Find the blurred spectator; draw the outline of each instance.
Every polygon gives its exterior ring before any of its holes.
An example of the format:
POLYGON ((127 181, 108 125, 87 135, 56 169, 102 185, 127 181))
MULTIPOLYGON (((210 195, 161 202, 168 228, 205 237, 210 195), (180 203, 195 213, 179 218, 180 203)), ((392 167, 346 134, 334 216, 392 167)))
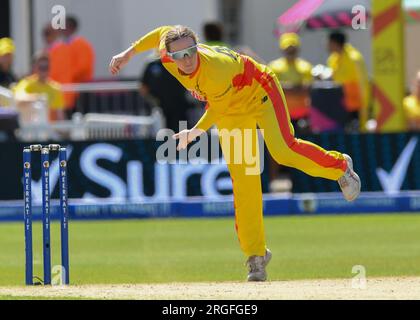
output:
MULTIPOLYGON (((310 132, 309 118, 310 106, 310 98, 309 91, 313 80, 311 72, 312 66, 309 62, 299 57, 300 39, 298 35, 294 33, 284 33, 279 40, 279 46, 284 57, 279 58, 269 63, 269 66, 277 76, 282 86, 284 92, 291 121, 297 135, 301 135, 310 132)), ((275 192, 290 191, 292 187, 290 176, 290 169, 286 167, 278 165, 272 158, 270 164, 270 191, 275 192)))
MULTIPOLYGON (((95 55, 93 47, 87 39, 77 34, 79 24, 76 17, 67 15, 66 20, 66 28, 63 30, 64 42, 69 45, 72 70, 72 83, 77 83, 88 82, 93 80, 95 60, 95 55)), ((70 100, 71 94, 73 94, 73 100, 67 101, 66 108, 67 116, 70 118, 75 109, 76 100, 79 95, 75 93, 68 93, 68 99, 70 100)))
MULTIPOLYGON (((95 59, 94 49, 87 39, 77 34, 79 24, 77 19, 73 16, 66 16, 66 28, 62 30, 54 30, 49 23, 43 30, 43 36, 46 50, 48 51, 50 57, 51 67, 50 77, 61 84, 88 82, 93 80, 95 59)), ((64 92, 65 108, 69 117, 73 112, 78 94, 73 92, 64 92)))
POLYGON ((369 93, 370 95, 368 76, 364 60, 362 54, 347 41, 345 34, 341 32, 332 32, 329 36, 328 49, 330 53, 327 63, 332 70, 332 79, 343 87, 345 107, 348 113, 348 119, 346 127, 347 131, 357 131, 361 128, 363 131, 368 119, 369 93))
MULTIPOLYGON (((48 52, 49 58, 50 69, 49 77, 53 80, 60 84, 69 84, 73 82, 73 70, 70 46, 62 40, 60 31, 52 27, 49 22, 44 28, 42 33, 44 42, 44 52, 48 52)), ((71 109, 75 103, 76 95, 70 92, 63 93, 64 101, 64 105, 65 109, 71 109)))
POLYGON ((223 27, 221 23, 217 22, 207 22, 206 24, 205 22, 203 29, 204 33, 205 41, 204 43, 211 46, 223 46, 228 47, 228 44, 224 42, 223 37, 224 39, 224 36, 223 27))
POLYGON ((414 87, 411 95, 406 97, 403 102, 403 107, 407 123, 407 129, 411 131, 420 131, 420 71, 418 71, 415 81, 414 87))
POLYGON ((16 79, 11 70, 12 65, 14 56, 15 48, 13 40, 9 38, 1 38, 0 41, 0 86, 6 87, 10 87, 10 85, 16 81, 16 79))
POLYGON ((79 83, 80 82, 85 82, 92 81, 94 73, 95 55, 93 47, 87 39, 82 36, 77 35, 78 27, 78 21, 76 17, 72 16, 66 16, 66 28, 63 30, 64 40, 70 47, 72 63, 73 75, 73 82, 79 83))
POLYGON ((50 23, 49 23, 45 25, 42 31, 42 35, 44 42, 44 50, 47 52, 51 49, 58 39, 59 38, 59 34, 58 30, 53 28, 50 23))
POLYGON ((281 84, 284 91, 289 112, 295 130, 298 135, 310 132, 309 120, 310 104, 310 87, 313 81, 311 72, 312 66, 309 62, 299 57, 300 40, 298 35, 294 33, 284 33, 279 40, 279 46, 284 56, 269 63, 269 66, 277 76, 281 84))
POLYGON ((46 97, 48 108, 48 116, 50 121, 61 120, 65 119, 63 109, 64 103, 62 94, 60 90, 59 84, 49 78, 49 72, 50 62, 49 57, 46 53, 36 54, 33 60, 33 74, 20 80, 14 88, 15 97, 17 101, 17 106, 24 118, 30 118, 31 106, 44 95, 46 97))
POLYGON ((141 83, 140 92, 145 98, 153 100, 153 104, 157 105, 161 107, 166 120, 166 127, 176 132, 180 131, 179 125, 179 121, 186 121, 189 129, 194 122, 189 121, 189 110, 193 109, 194 105, 188 97, 190 94, 166 69, 159 58, 155 57, 152 61, 147 64, 143 73, 140 78, 141 83))

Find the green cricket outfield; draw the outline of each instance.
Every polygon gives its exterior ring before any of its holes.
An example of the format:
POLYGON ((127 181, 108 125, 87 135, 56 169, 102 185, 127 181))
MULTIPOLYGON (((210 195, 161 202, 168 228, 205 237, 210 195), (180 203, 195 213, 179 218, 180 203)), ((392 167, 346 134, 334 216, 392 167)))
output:
MULTIPOLYGON (((72 285, 115 284, 158 284, 180 282, 242 282, 246 277, 245 258, 241 252, 234 228, 234 218, 194 219, 178 219, 115 220, 111 221, 70 221, 70 280, 72 285)), ((394 213, 396 214, 265 217, 267 244, 274 256, 267 269, 270 281, 309 279, 351 279, 356 275, 352 273, 353 266, 360 265, 365 268, 367 277, 403 277, 420 276, 420 215, 414 214, 394 213)), ((24 282, 24 234, 23 223, 0 223, 0 286, 22 286, 24 282)), ((34 275, 42 277, 42 231, 40 223, 34 223, 34 275)), ((60 264, 59 241, 59 222, 52 224, 52 265, 60 264)))

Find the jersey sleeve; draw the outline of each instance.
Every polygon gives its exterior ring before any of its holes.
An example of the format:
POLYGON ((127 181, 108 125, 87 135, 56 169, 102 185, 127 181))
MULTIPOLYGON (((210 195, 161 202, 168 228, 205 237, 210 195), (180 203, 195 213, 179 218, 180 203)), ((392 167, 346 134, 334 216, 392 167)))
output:
POLYGON ((206 107, 206 111, 194 127, 206 131, 215 124, 217 120, 221 118, 229 105, 231 97, 233 91, 233 87, 230 83, 226 89, 217 96, 208 100, 206 107))
POLYGON ((171 26, 163 26, 158 28, 157 28, 143 36, 133 43, 132 44, 136 53, 138 53, 159 47, 160 41, 162 37, 166 32, 172 28, 171 26))
POLYGON ((219 117, 217 113, 212 110, 206 104, 206 110, 202 117, 201 117, 197 123, 194 127, 194 128, 204 130, 202 131, 206 131, 211 127, 212 127, 219 117))

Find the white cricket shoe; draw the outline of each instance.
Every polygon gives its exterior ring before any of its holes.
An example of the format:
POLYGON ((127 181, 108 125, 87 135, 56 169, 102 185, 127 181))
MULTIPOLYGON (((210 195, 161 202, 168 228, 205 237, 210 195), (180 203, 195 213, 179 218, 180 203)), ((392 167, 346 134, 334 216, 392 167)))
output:
POLYGON ((265 256, 252 256, 247 259, 246 264, 248 267, 249 271, 247 279, 249 281, 266 281, 267 277, 267 274, 265 268, 271 259, 272 255, 271 251, 267 248, 265 256))
POLYGON ((343 176, 338 179, 338 183, 343 193, 344 197, 347 201, 352 201, 356 199, 360 193, 361 189, 361 181, 358 175, 354 172, 353 167, 353 163, 351 157, 346 154, 342 154, 347 162, 347 169, 343 176))

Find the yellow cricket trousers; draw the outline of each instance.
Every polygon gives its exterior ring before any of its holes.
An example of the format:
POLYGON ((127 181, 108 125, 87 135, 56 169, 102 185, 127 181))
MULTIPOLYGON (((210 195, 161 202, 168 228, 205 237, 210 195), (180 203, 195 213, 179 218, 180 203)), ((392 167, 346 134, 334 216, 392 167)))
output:
POLYGON ((252 169, 260 162, 252 163, 253 158, 249 154, 251 149, 255 158, 259 160, 258 141, 255 136, 258 125, 272 158, 280 164, 298 169, 312 176, 336 180, 343 175, 347 167, 346 162, 341 153, 334 151, 327 151, 313 143, 295 138, 293 129, 287 109, 283 92, 277 79, 271 71, 263 73, 257 69, 253 77, 264 90, 258 90, 250 113, 237 115, 229 115, 223 118, 216 123, 219 133, 220 144, 231 175, 233 186, 235 213, 235 225, 241 249, 246 256, 258 255, 262 257, 265 253, 266 246, 263 222, 263 211, 261 177, 259 173, 252 169))

